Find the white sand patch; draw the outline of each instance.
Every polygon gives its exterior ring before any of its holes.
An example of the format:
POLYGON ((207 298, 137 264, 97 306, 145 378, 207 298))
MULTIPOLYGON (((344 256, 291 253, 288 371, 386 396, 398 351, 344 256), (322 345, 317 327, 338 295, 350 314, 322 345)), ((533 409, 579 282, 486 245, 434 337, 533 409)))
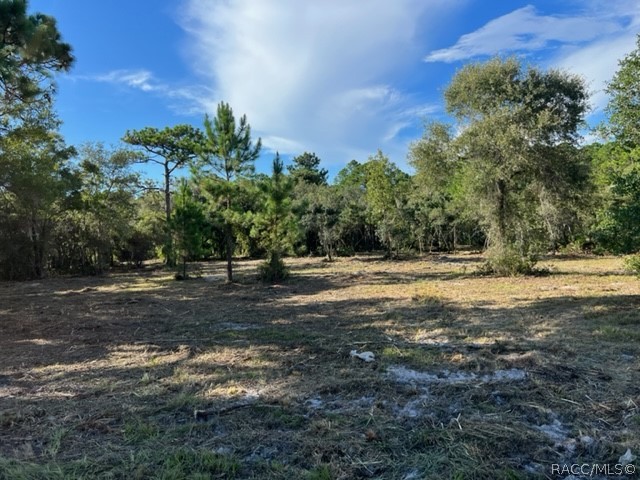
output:
POLYGON ((534 427, 543 433, 553 441, 557 444, 561 444, 568 439, 568 431, 562 424, 558 419, 554 419, 552 423, 538 426, 534 427))
POLYGON ((406 403, 402 408, 397 409, 397 415, 402 417, 411 418, 416 418, 422 416, 424 413, 424 408, 428 399, 428 395, 420 395, 419 397, 406 403))
POLYGON ((480 375, 472 372, 452 372, 448 370, 444 370, 436 374, 421 372, 407 368, 403 366, 392 366, 387 369, 388 374, 392 376, 398 383, 419 383, 423 384, 442 383, 453 384, 477 381, 485 383, 492 382, 517 381, 521 381, 525 379, 527 375, 525 371, 520 369, 498 370, 492 373, 480 375))

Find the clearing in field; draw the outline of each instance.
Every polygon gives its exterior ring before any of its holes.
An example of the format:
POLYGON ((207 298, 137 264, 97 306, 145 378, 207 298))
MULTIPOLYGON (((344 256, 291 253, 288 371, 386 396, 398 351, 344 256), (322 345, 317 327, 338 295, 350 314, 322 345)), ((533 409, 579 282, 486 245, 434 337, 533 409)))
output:
POLYGON ((325 263, 318 259, 290 260, 292 279, 270 287, 256 282, 256 261, 239 262, 236 285, 219 282, 223 264, 201 264, 203 277, 179 283, 159 269, 89 278, 57 278, 33 282, 0 284, 0 478, 141 478, 408 479, 566 478, 552 473, 553 464, 591 463, 614 464, 627 452, 640 453, 640 281, 623 273, 620 258, 556 258, 543 262, 551 274, 537 277, 491 278, 472 274, 482 258, 464 253, 390 263, 369 255, 325 263), (369 351, 376 357, 370 363, 353 355, 369 351))

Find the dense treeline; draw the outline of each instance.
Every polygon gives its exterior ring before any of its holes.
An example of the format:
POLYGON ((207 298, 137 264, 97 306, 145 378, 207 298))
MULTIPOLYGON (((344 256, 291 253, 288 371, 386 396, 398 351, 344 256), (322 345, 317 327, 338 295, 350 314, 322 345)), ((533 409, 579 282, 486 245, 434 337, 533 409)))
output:
POLYGON ((514 273, 530 271, 538 254, 565 249, 632 254, 640 249, 640 47, 620 61, 620 67, 609 85, 609 121, 599 129, 603 142, 584 146, 579 142, 589 104, 585 81, 566 72, 525 67, 514 58, 468 64, 454 76, 443 97, 452 123, 427 123, 423 137, 413 142, 407 155, 414 173, 404 173, 379 150, 362 163, 352 159, 331 182, 315 153, 301 152, 286 168, 276 153, 270 175, 256 174, 253 167, 261 151, 261 140, 253 139, 247 117, 236 118, 230 105, 221 102, 213 117, 205 117, 202 129, 188 125, 125 131, 122 147, 110 148, 98 143, 69 148, 57 132, 59 123, 52 108, 55 86, 51 76, 72 66, 71 47, 63 42, 52 17, 27 14, 25 1, 2 0, 0 16, 4 32, 0 52, 0 277, 6 279, 36 278, 52 272, 95 274, 119 264, 140 265, 143 260, 159 257, 186 276, 188 261, 225 258, 229 282, 233 280, 233 256, 266 257, 259 275, 268 280, 280 280, 288 274, 282 259, 288 255, 345 255, 382 249, 390 259, 404 252, 452 251, 462 246, 488 250, 487 272, 514 273), (160 183, 143 178, 134 166, 152 162, 163 169, 160 183))

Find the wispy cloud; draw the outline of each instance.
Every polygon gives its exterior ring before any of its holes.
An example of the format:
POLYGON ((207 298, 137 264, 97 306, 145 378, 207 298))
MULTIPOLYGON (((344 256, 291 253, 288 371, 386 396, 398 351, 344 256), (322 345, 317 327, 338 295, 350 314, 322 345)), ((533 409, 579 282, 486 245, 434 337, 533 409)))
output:
POLYGON ((167 101, 170 108, 177 113, 188 116, 195 115, 202 115, 216 107, 208 101, 212 95, 212 90, 203 85, 171 85, 156 78, 153 73, 145 69, 138 69, 132 70, 121 69, 93 75, 83 75, 72 77, 73 79, 106 83, 157 95, 167 101))
POLYGON ((410 109, 419 100, 400 86, 402 74, 419 65, 422 54, 417 32, 438 21, 441 15, 460 4, 462 0, 368 0, 365 8, 360 0, 326 0, 322 2, 301 2, 297 0, 225 1, 185 0, 184 14, 180 22, 189 35, 189 48, 194 67, 213 91, 207 100, 210 106, 221 100, 229 102, 238 114, 246 114, 256 133, 262 135, 265 147, 287 153, 298 153, 302 150, 316 151, 326 162, 345 163, 350 155, 375 152, 378 147, 404 158, 406 142, 400 138, 404 129, 421 124, 420 112, 410 109))
POLYGON ((580 3, 582 9, 574 14, 554 15, 542 15, 531 5, 513 11, 490 21, 475 31, 462 35, 453 46, 433 51, 423 59, 427 62, 444 62, 449 63, 496 55, 511 54, 527 55, 533 52, 546 51, 545 66, 564 69, 584 76, 592 95, 593 114, 600 113, 607 102, 606 84, 617 69, 618 61, 634 48, 636 37, 640 30, 640 4, 635 0, 586 0, 580 3))
POLYGON ((607 83, 612 79, 613 75, 618 69, 618 61, 634 49, 636 40, 636 33, 626 30, 618 35, 598 41, 584 47, 560 54, 552 60, 553 66, 576 73, 584 77, 587 81, 591 96, 592 114, 601 113, 608 101, 608 96, 605 90, 607 83))
POLYGON ((492 20, 476 31, 463 35, 453 46, 433 51, 424 58, 428 62, 453 62, 483 56, 543 49, 555 42, 563 44, 577 44, 593 40, 602 36, 619 30, 620 24, 613 19, 604 19, 591 16, 540 15, 534 6, 529 5, 492 20))
POLYGON ((159 91, 164 91, 166 86, 159 83, 153 78, 153 74, 146 70, 141 69, 139 70, 115 70, 107 73, 88 76, 82 76, 77 78, 81 79, 107 83, 135 88, 146 92, 159 91))

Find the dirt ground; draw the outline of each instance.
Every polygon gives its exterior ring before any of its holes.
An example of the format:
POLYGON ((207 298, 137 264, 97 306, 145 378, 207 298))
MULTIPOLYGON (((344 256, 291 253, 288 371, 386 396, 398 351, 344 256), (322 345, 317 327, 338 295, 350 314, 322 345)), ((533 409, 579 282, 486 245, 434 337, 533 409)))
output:
POLYGON ((290 259, 291 279, 278 286, 257 283, 255 261, 236 262, 237 283, 223 284, 223 263, 199 264, 200 278, 176 282, 168 271, 149 269, 88 278, 55 278, 25 283, 0 283, 0 479, 206 479, 210 478, 269 479, 457 479, 612 478, 604 475, 570 477, 564 466, 583 464, 614 465, 630 450, 627 461, 640 452, 640 279, 623 273, 623 260, 611 257, 553 258, 541 263, 551 271, 546 276, 507 278, 480 277, 473 273, 483 258, 470 254, 431 256, 391 262, 372 256, 339 259, 331 264, 318 259, 290 259), (369 363, 353 355, 370 350, 375 358, 369 363))

